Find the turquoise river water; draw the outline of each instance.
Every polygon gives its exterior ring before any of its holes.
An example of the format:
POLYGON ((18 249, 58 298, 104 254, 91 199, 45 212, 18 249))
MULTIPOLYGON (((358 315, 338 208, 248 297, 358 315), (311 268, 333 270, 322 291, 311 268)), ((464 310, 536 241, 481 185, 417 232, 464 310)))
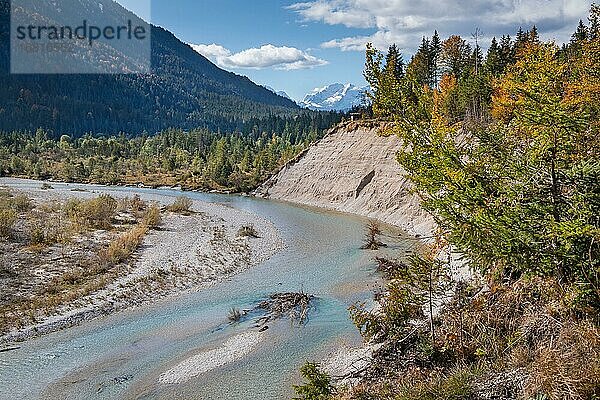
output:
MULTIPOLYGON (((223 282, 199 291, 187 293, 88 322, 78 326, 22 343, 20 349, 0 354, 0 400, 37 399, 279 399, 293 397, 292 385, 301 382, 297 369, 308 360, 320 361, 328 354, 343 345, 360 345, 360 338, 348 315, 347 307, 357 301, 369 301, 381 283, 373 262, 374 253, 360 250, 365 220, 358 217, 295 206, 290 204, 247 197, 196 193, 185 194, 195 199, 224 204, 254 213, 273 222, 287 246, 269 260, 223 282), (299 290, 314 294, 318 297, 307 324, 299 327, 284 320, 271 324, 265 339, 250 353, 241 359, 200 375, 184 383, 176 384, 161 384, 158 379, 161 374, 188 357, 219 345, 229 337, 252 329, 252 320, 234 325, 226 323, 230 307, 247 308, 274 292, 299 290)), ((385 239, 391 246, 385 251, 404 255, 415 242, 397 231, 385 239)), ((182 193, 176 190, 109 188, 113 191, 151 193, 175 197, 182 193)))

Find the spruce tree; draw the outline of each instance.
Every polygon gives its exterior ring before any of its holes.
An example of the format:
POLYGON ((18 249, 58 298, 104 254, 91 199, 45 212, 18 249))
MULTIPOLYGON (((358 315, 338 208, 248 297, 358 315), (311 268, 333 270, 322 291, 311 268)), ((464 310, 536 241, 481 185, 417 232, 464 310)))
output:
POLYGON ((532 30, 527 32, 528 36, 528 42, 531 43, 539 44, 540 42, 538 31, 536 25, 533 25, 532 30))
POLYGON ((503 35, 500 41, 500 59, 501 71, 503 72, 506 68, 510 64, 514 63, 515 57, 515 47, 509 35, 503 35))
POLYGON ((438 87, 440 76, 441 76, 439 67, 440 61, 439 61, 442 48, 442 44, 438 33, 436 29, 429 45, 429 71, 432 83, 434 87, 438 87))
POLYGON ((582 20, 580 18, 578 26, 575 32, 571 37, 571 43, 575 43, 585 41, 588 37, 588 27, 584 24, 582 20))
POLYGON ((404 62, 402 56, 397 47, 396 44, 392 44, 389 48, 386 57, 386 70, 392 70, 394 76, 398 81, 404 77, 404 62))
POLYGON ((487 53, 484 67, 487 72, 495 76, 500 75, 504 69, 502 64, 502 60, 501 49, 497 42, 496 37, 493 37, 492 41, 487 53))
POLYGON ((434 85, 431 72, 431 58, 430 41, 425 37, 423 37, 420 46, 407 67, 406 74, 411 80, 422 86, 426 85, 430 87, 434 85))
POLYGON ((588 19, 590 23, 589 32, 589 36, 590 40, 597 40, 600 36, 600 6, 597 5, 592 3, 590 16, 588 19))
POLYGON ((483 63, 483 56, 481 48, 477 45, 474 49, 471 57, 473 66, 474 66, 474 75, 478 75, 481 67, 483 63))
POLYGON ((520 52, 522 48, 524 48, 526 44, 528 41, 528 32, 525 32, 521 26, 517 32, 514 45, 514 49, 515 57, 520 52))

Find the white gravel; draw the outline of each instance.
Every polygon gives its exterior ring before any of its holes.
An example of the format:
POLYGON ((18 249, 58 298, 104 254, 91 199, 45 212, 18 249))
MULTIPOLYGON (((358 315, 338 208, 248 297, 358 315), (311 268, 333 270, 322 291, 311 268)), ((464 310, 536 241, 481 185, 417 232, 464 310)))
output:
MULTIPOLYGON (((150 231, 126 273, 104 289, 64 307, 58 315, 51 316, 37 324, 13 332, 0 340, 5 341, 24 340, 34 336, 68 327, 92 318, 187 290, 197 290, 220 281, 266 260, 284 246, 273 223, 254 214, 224 205, 194 200, 192 207, 194 214, 185 216, 169 213, 164 217, 161 230, 150 231), (239 227, 251 224, 259 232, 260 238, 237 237, 239 227), (159 282, 152 279, 158 274, 164 276, 159 282)), ((122 192, 110 187, 86 187, 86 191, 72 190, 82 185, 51 183, 53 189, 41 190, 41 182, 14 178, 0 178, 0 187, 8 187, 25 193, 37 201, 63 200, 71 197, 92 198, 105 193, 117 198, 130 197, 137 193, 144 201, 153 201, 163 205, 173 204, 175 196, 154 192, 150 194, 136 191, 122 192)))
POLYGON ((256 348, 259 343, 264 339, 264 334, 257 331, 249 331, 232 337, 227 340, 219 347, 199 353, 188 358, 181 362, 171 369, 159 376, 159 382, 163 384, 177 384, 185 382, 195 377, 212 370, 234 362, 243 358, 256 348))

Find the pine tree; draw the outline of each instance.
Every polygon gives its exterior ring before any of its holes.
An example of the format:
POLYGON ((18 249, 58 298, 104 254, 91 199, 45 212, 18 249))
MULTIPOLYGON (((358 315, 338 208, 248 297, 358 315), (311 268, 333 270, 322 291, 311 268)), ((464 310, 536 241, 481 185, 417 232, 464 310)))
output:
POLYGON ((504 72, 508 65, 514 63, 515 59, 515 47, 509 35, 503 35, 500 41, 500 66, 501 72, 504 72))
POLYGON ((584 24, 582 20, 580 18, 578 26, 575 32, 571 37, 571 43, 575 43, 582 42, 588 39, 589 32, 588 31, 588 27, 584 24))
POLYGON ((497 42, 496 37, 493 37, 489 48, 487 53, 484 67, 487 72, 495 76, 500 75, 504 69, 502 64, 502 60, 501 49, 497 42))
POLYGON ((438 33, 436 29, 429 45, 429 71, 434 88, 438 86, 441 75, 439 66, 440 62, 440 56, 442 48, 442 44, 438 33))
POLYGON ((398 81, 402 79, 405 75, 403 58, 396 45, 392 44, 389 48, 386 58, 385 69, 393 71, 393 75, 398 81))

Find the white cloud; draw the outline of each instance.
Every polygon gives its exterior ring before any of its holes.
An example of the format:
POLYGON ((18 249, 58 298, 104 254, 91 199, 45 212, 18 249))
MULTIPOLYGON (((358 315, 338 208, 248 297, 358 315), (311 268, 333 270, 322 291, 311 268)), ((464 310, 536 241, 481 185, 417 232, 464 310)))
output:
POLYGON ((321 44, 326 48, 339 48, 346 51, 363 50, 366 43, 371 41, 377 47, 383 49, 395 42, 405 49, 414 50, 423 35, 430 36, 436 28, 444 38, 452 34, 459 34, 468 39, 477 26, 484 32, 485 38, 507 34, 514 36, 516 30, 520 25, 525 29, 536 24, 543 38, 556 40, 560 42, 566 41, 574 30, 579 19, 586 19, 592 0, 422 0, 316 0, 293 4, 287 8, 299 14, 304 21, 322 22, 331 25, 343 25, 350 28, 373 29, 376 33, 349 37, 334 38, 321 44))
POLYGON ((227 68, 242 68, 259 69, 272 68, 282 70, 294 70, 311 68, 328 64, 328 62, 313 56, 306 52, 293 47, 282 46, 278 47, 271 44, 264 45, 259 48, 252 48, 241 51, 237 53, 233 53, 224 47, 213 43, 208 45, 203 44, 191 45, 194 50, 217 63, 220 67, 227 68))
POLYGON ((308 20, 317 21, 321 20, 331 25, 343 24, 348 27, 366 28, 374 26, 375 21, 372 15, 360 8, 345 7, 343 1, 335 0, 329 1, 319 1, 300 3, 296 3, 286 8, 297 11, 308 20))
POLYGON ((208 58, 213 59, 230 56, 231 52, 222 46, 213 43, 208 45, 202 44, 192 44, 191 46, 194 50, 208 58))

